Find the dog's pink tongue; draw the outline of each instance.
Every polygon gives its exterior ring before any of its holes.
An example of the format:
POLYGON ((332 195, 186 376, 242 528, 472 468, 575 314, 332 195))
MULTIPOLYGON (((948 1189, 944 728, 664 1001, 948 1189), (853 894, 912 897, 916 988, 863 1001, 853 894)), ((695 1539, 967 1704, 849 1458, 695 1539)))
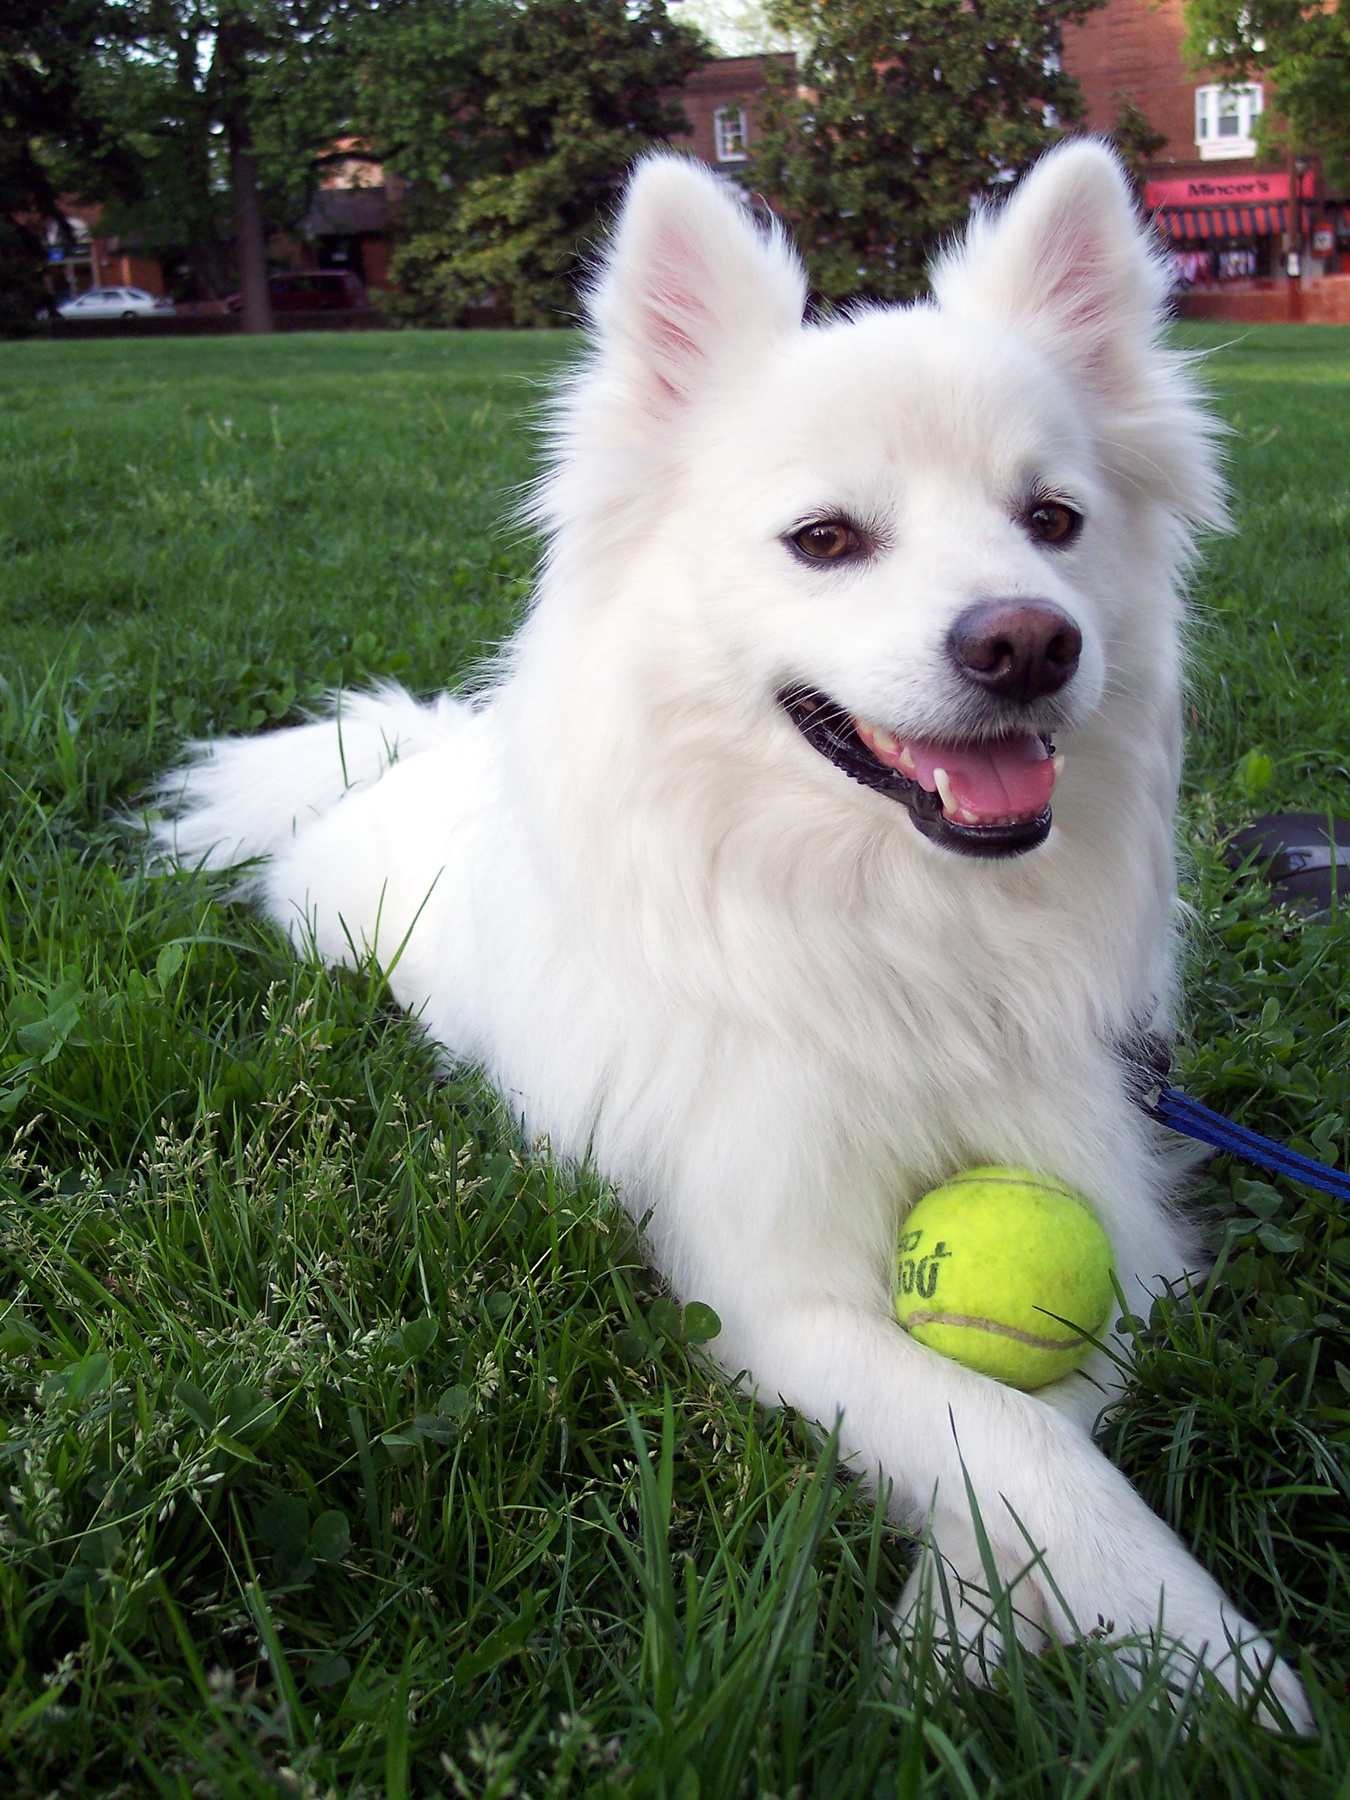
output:
POLYGON ((953 804, 983 821, 1041 813, 1049 802, 1057 771, 1041 739, 1029 733, 989 745, 908 744, 920 784, 933 791, 938 787, 934 770, 944 770, 953 804))

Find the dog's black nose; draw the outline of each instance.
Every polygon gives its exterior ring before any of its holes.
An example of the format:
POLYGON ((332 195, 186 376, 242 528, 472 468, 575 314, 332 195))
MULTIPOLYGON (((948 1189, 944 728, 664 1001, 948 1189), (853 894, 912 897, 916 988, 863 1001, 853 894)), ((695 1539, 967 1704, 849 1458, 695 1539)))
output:
POLYGON ((961 675, 999 698, 1025 703, 1057 691, 1075 674, 1082 648, 1081 630, 1063 611, 1045 601, 996 600, 974 604, 958 617, 949 634, 948 649, 961 675))

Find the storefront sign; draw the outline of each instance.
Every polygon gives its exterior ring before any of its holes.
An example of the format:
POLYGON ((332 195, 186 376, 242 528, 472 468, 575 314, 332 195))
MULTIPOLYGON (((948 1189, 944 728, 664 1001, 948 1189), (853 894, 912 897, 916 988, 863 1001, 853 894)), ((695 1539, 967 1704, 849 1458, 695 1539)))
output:
MULTIPOLYGON (((1278 203, 1290 199, 1290 181, 1287 173, 1254 174, 1228 176, 1201 176, 1179 179, 1151 181, 1146 184, 1145 203, 1150 210, 1166 207, 1191 208, 1278 203)), ((1314 191, 1314 176, 1311 170, 1302 176, 1299 186, 1300 198, 1312 199, 1314 191)))

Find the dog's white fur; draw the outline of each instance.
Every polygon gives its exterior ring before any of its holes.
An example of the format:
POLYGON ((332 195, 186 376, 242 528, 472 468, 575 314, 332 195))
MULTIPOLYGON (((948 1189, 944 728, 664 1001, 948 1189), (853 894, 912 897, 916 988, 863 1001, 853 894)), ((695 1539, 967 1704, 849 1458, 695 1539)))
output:
MULTIPOLYGON (((1127 1299, 1135 1303, 1197 1266, 1196 1248, 1166 1199, 1174 1178, 1159 1138, 1129 1100, 1116 1042, 1142 1025, 1165 1029, 1173 994, 1173 818, 1180 752, 1179 579, 1193 528, 1223 514, 1210 425, 1178 360, 1158 342, 1165 281, 1110 153, 1083 141, 1048 155, 999 214, 983 216, 935 270, 935 302, 804 325, 805 276, 788 245, 697 164, 666 156, 639 167, 591 298, 592 352, 559 401, 553 462, 536 500, 551 541, 534 608, 485 692, 421 706, 396 688, 342 700, 337 717, 276 735, 200 746, 163 837, 181 861, 219 867, 265 858, 248 879, 270 916, 337 963, 371 951, 392 967, 392 990, 454 1057, 482 1064, 531 1132, 613 1177, 678 1295, 711 1303, 723 1322, 718 1361, 840 1432, 853 1461, 890 1486, 895 1517, 931 1529, 953 1579, 962 1638, 980 1637, 984 1578, 965 1493, 967 1476, 1006 1582, 1045 1552, 1015 1591, 1028 1640, 1106 1625, 1116 1635, 1162 1631, 1238 1691, 1273 1654, 1089 1439, 1111 1363, 1029 1396, 967 1371, 916 1343, 894 1322, 889 1281, 899 1220, 918 1194, 965 1165, 1028 1164, 1084 1192, 1110 1235, 1127 1299), (784 683, 802 680, 900 736, 950 738, 966 717, 943 639, 972 601, 1005 596, 1050 600, 1080 624, 1083 661, 1053 710, 1065 766, 1046 845, 1012 860, 975 861, 924 840, 903 806, 852 781, 810 747, 774 700, 784 683), (782 541, 803 522, 843 511, 872 524, 877 553, 847 569, 805 566, 782 541), (1076 498, 1087 520, 1072 548, 1048 550, 1017 523, 1016 498, 1033 479, 1076 498)), ((1270 1690, 1297 1726, 1311 1720, 1297 1677, 1274 1661, 1270 1690)), ((901 1612, 933 1581, 931 1560, 915 1572, 901 1612)))

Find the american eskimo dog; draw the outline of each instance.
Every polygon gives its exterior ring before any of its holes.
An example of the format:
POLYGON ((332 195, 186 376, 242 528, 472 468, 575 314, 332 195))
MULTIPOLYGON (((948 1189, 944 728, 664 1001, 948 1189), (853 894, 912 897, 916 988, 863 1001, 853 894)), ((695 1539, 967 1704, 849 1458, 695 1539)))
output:
MULTIPOLYGON (((907 1524, 930 1527, 968 1655, 997 1655, 966 1480, 1030 1643, 1083 1630, 1168 1639, 1238 1693, 1260 1678, 1294 1725, 1311 1721, 1300 1683, 1093 1444, 1088 1431, 1114 1380, 1109 1356, 1032 1396, 968 1371, 914 1341, 896 1323, 890 1293, 898 1225, 917 1195, 970 1164, 1026 1164, 1087 1195, 1111 1240, 1127 1302, 1197 1267, 1164 1144, 1132 1101, 1127 1044, 1167 1028, 1174 997, 1174 810, 1180 754, 1179 580, 1194 531, 1223 512, 1211 426, 1180 361, 1158 337, 1166 282, 1111 153, 1083 140, 1047 155, 998 214, 983 214, 933 271, 933 301, 804 323, 804 272, 779 230, 761 228, 730 188, 689 160, 661 155, 639 165, 589 298, 590 353, 556 404, 551 462, 534 501, 550 540, 532 611, 483 691, 422 706, 396 687, 342 700, 333 718, 270 736, 204 745, 171 785, 178 815, 160 834, 180 861, 222 868, 258 858, 244 879, 274 921, 336 963, 368 952, 393 965, 392 990, 454 1058, 480 1064, 555 1155, 592 1159, 649 1227, 651 1252, 678 1295, 717 1310, 721 1365, 827 1425, 907 1524)), ((899 1603, 904 1621, 936 1581, 931 1550, 899 1603)))

